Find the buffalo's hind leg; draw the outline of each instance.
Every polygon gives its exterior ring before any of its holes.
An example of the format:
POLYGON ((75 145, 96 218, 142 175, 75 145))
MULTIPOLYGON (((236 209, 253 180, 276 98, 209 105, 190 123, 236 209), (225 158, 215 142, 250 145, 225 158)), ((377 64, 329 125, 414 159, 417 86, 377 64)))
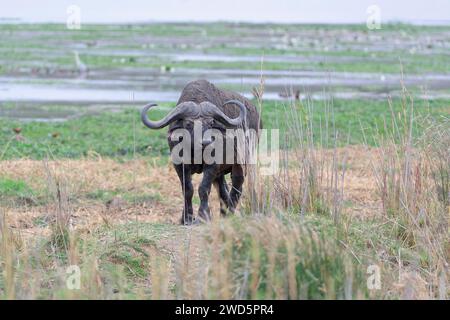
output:
POLYGON ((182 215, 180 223, 184 225, 191 225, 194 221, 192 202, 193 195, 194 193, 194 189, 192 183, 192 176, 191 171, 189 166, 180 164, 182 165, 176 165, 175 168, 181 182, 184 200, 184 206, 182 215))
POLYGON ((220 200, 220 212, 222 216, 225 216, 230 208, 231 208, 231 205, 229 193, 228 186, 226 182, 225 175, 221 175, 214 180, 214 184, 218 192, 220 200))

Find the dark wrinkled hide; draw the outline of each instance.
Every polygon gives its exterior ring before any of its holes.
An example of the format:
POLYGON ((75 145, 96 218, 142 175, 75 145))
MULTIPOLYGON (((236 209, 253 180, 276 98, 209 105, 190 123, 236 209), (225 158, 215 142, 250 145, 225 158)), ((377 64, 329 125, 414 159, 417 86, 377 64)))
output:
MULTIPOLYGON (((181 223, 186 224, 190 224, 199 220, 194 220, 193 216, 192 199, 194 191, 191 180, 192 173, 203 173, 203 179, 199 187, 199 195, 201 202, 199 210, 199 217, 204 220, 209 220, 211 216, 208 201, 212 183, 214 184, 219 194, 221 202, 221 214, 224 215, 228 212, 234 212, 242 192, 242 187, 246 170, 242 164, 212 164, 214 165, 198 164, 190 165, 186 164, 174 165, 180 179, 185 200, 181 223), (232 187, 229 192, 225 177, 227 173, 231 173, 232 187)), ((255 106, 247 99, 239 94, 222 90, 205 80, 197 80, 188 84, 183 90, 177 104, 190 101, 197 103, 208 101, 220 108, 228 117, 235 118, 239 116, 239 107, 233 104, 228 104, 223 106, 228 100, 238 100, 245 104, 247 109, 246 120, 246 128, 254 129, 258 134, 262 124, 259 114, 255 106)), ((170 132, 181 125, 178 121, 170 124, 168 136, 169 144, 171 150, 176 143, 170 141, 170 132)))

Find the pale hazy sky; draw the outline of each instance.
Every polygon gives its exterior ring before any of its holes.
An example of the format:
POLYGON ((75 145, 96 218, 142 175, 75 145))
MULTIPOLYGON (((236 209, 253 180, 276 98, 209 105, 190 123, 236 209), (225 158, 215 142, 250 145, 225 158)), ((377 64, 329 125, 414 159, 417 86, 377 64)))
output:
POLYGON ((86 23, 176 21, 234 21, 257 22, 340 23, 358 23, 365 22, 367 18, 367 8, 371 5, 378 5, 381 11, 381 21, 399 21, 416 23, 439 24, 450 24, 450 0, 341 0, 324 0, 320 1, 306 0, 178 0, 128 0, 124 1, 102 0, 0 0, 0 19, 18 19, 22 22, 65 22, 67 15, 66 10, 69 5, 78 5, 81 9, 81 21, 86 23))

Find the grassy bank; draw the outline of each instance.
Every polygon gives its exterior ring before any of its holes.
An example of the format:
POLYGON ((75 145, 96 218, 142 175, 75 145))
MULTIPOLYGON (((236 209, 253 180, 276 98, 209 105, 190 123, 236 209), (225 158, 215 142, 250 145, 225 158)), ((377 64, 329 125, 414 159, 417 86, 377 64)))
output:
MULTIPOLYGON (((121 112, 107 112, 97 115, 84 116, 63 122, 20 122, 0 118, 0 160, 23 158, 39 159, 76 158, 94 154, 111 157, 123 157, 128 158, 138 155, 157 157, 166 157, 168 153, 166 137, 166 130, 148 130, 140 123, 139 112, 135 109, 129 109, 121 112), (15 133, 14 129, 20 129, 20 134, 15 133)), ((282 135, 296 130, 293 119, 303 125, 310 123, 316 144, 331 147, 335 144, 335 130, 338 134, 337 141, 339 145, 368 143, 375 146, 377 139, 389 136, 393 115, 404 112, 401 99, 393 99, 391 107, 387 101, 375 100, 340 100, 336 99, 332 101, 297 102, 294 109, 282 102, 268 101, 262 105, 262 115, 265 129, 280 129, 282 135)), ((438 119, 447 117, 450 112, 450 100, 435 100, 427 101, 419 100, 414 103, 414 115, 419 127, 421 118, 432 117, 438 119)), ((168 104, 154 111, 152 117, 156 119, 164 116, 172 105, 168 104)), ((9 104, 10 108, 21 107, 9 104)), ((413 129, 414 135, 417 130, 416 125, 413 129)))

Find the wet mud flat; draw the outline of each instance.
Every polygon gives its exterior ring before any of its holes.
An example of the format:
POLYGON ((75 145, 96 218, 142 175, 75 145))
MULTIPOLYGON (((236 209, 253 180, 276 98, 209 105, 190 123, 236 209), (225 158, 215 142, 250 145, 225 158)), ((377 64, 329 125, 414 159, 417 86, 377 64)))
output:
POLYGON ((418 98, 433 99, 448 99, 450 94, 450 26, 431 26, 387 25, 382 30, 370 31, 361 25, 266 25, 218 23, 212 24, 179 24, 88 25, 79 30, 68 30, 62 25, 0 25, 0 116, 25 119, 60 120, 87 113, 118 109, 153 101, 160 103, 174 103, 185 84, 194 79, 205 78, 224 88, 235 90, 252 99, 254 88, 264 84, 264 99, 286 101, 297 97, 321 100, 331 97, 342 99, 385 99, 389 96, 399 96, 403 84, 418 98))

